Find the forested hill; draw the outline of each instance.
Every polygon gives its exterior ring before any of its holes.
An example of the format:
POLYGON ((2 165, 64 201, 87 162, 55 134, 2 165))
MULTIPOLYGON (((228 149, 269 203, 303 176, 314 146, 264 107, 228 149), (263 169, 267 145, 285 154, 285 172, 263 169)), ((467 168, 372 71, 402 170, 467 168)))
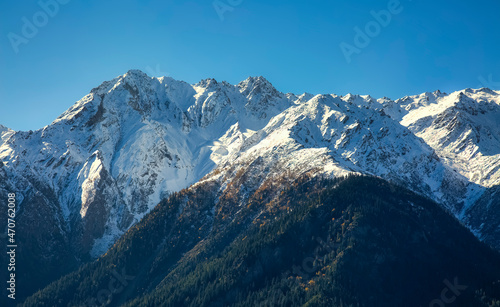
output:
POLYGON ((26 300, 24 306, 297 306, 435 306, 451 302, 456 306, 500 306, 500 255, 478 240, 454 218, 434 202, 378 178, 353 176, 339 179, 311 179, 303 176, 281 192, 275 194, 272 186, 265 186, 254 192, 244 205, 238 205, 234 195, 217 195, 218 185, 209 181, 171 195, 133 227, 102 257, 53 283, 26 300), (216 199, 218 206, 211 211, 216 199))

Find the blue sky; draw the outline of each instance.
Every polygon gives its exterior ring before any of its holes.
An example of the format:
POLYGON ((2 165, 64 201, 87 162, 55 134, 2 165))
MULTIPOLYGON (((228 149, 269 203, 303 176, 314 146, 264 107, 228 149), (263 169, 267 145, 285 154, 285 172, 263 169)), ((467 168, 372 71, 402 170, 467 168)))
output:
POLYGON ((500 90, 500 0, 459 1, 395 0, 322 1, 202 0, 190 1, 122 0, 118 1, 68 0, 20 1, 2 1, 0 5, 0 124, 19 130, 39 129, 48 124, 94 87, 133 68, 157 76, 166 75, 192 83, 210 77, 235 84, 249 76, 263 75, 282 92, 304 93, 369 94, 377 98, 385 96, 393 99, 438 89, 449 92, 465 88, 487 86, 500 90))

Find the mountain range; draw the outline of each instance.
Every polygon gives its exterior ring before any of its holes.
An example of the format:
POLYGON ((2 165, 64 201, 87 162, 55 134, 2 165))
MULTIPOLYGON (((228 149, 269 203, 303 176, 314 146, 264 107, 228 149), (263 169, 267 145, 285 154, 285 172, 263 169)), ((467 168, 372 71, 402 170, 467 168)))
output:
MULTIPOLYGON (((392 100, 386 97, 378 99, 365 95, 322 95, 281 93, 264 77, 252 77, 235 85, 208 78, 193 85, 167 77, 154 78, 134 69, 125 74, 102 84, 76 103, 49 125, 35 131, 16 131, 0 126, 0 190, 3 195, 16 191, 18 206, 17 235, 19 242, 19 273, 27 281, 18 294, 23 298, 75 269, 87 270, 110 251, 127 253, 119 243, 136 235, 139 227, 155 217, 154 212, 165 210, 164 217, 174 222, 181 216, 193 223, 169 229, 184 235, 168 236, 180 250, 153 256, 147 270, 154 270, 156 260, 170 270, 178 269, 169 261, 182 259, 198 248, 213 257, 205 248, 224 249, 202 245, 211 240, 231 249, 233 240, 249 229, 234 230, 236 220, 245 225, 254 225, 266 211, 268 203, 277 202, 289 209, 295 204, 281 204, 279 197, 304 177, 321 182, 354 175, 363 175, 414 194, 437 206, 460 226, 467 228, 478 240, 500 251, 500 109, 500 92, 487 89, 467 89, 449 94, 438 91, 392 100), (188 194, 199 189, 208 195, 206 200, 193 204, 188 194), (244 212, 258 194, 262 198, 253 210, 244 212), (169 202, 175 202, 176 212, 159 208, 169 202)), ((161 276, 146 274, 147 283, 140 285, 153 290, 161 276)), ((138 294, 132 292, 123 298, 138 299, 138 294)), ((8 206, 5 198, 0 200, 2 211, 8 206)), ((147 240, 162 247, 160 238, 147 240)), ((486 252, 477 257, 495 258, 486 252)), ((1 219, 0 226, 4 230, 7 222, 1 219)), ((426 215, 425 225, 429 223, 432 215, 426 215)), ((395 200, 383 200, 393 206, 395 200)), ((154 232, 142 236, 157 236, 154 232)))

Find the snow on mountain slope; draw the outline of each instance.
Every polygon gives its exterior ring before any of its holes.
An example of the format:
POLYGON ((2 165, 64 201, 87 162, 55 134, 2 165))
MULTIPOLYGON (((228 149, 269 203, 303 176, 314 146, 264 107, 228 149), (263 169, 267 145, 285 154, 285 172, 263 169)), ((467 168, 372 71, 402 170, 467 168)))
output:
POLYGON ((408 127, 415 135, 421 138, 434 149, 446 165, 467 178, 471 183, 465 201, 465 205, 459 215, 460 219, 480 238, 500 250, 500 220, 499 216, 500 196, 498 192, 500 185, 500 92, 483 88, 478 90, 468 89, 456 92, 449 95, 437 95, 431 96, 428 102, 420 96, 407 97, 397 101, 406 111, 401 119, 401 124, 408 127))
POLYGON ((359 105, 364 105, 377 110, 382 110, 404 126, 434 149, 442 162, 450 169, 463 176, 471 183, 467 185, 463 206, 455 207, 455 213, 477 236, 498 249, 500 248, 500 221, 498 213, 500 202, 500 196, 498 189, 500 182, 500 92, 484 88, 478 90, 467 89, 450 94, 443 93, 439 91, 401 98, 395 101, 385 98, 376 100, 366 97, 350 95, 343 98, 348 101, 353 101, 359 105))
POLYGON ((14 132, 14 131, 2 125, 0 125, 0 145, 8 139, 14 132))
POLYGON ((255 190, 261 184, 286 170, 298 176, 303 173, 322 174, 329 176, 340 176, 353 172, 372 174, 409 186, 421 193, 446 204, 453 204, 450 209, 457 211, 461 209, 462 202, 466 195, 468 183, 466 179, 442 164, 433 150, 420 139, 414 136, 410 131, 393 120, 383 112, 349 102, 345 102, 343 98, 333 95, 317 95, 306 102, 295 105, 276 116, 260 131, 244 131, 236 124, 219 141, 212 155, 213 161, 218 161, 219 169, 214 176, 225 176, 227 182, 234 180, 238 173, 245 171, 250 164, 253 168, 252 174, 255 190))
POLYGON ((261 129, 270 117, 280 112, 291 104, 282 93, 278 93, 265 78, 250 78, 237 86, 217 82, 212 79, 205 80, 193 86, 168 78, 151 78, 139 71, 130 71, 124 75, 104 83, 65 112, 50 125, 34 132, 17 132, 0 150, 0 158, 6 165, 24 173, 31 172, 41 182, 47 182, 57 198, 56 205, 60 207, 67 224, 68 231, 73 231, 82 241, 82 251, 90 250, 95 257, 103 252, 125 231, 170 192, 177 191, 195 182, 215 167, 215 163, 210 158, 212 144, 240 119, 240 125, 254 129, 261 129))
POLYGON ((428 92, 419 95, 409 96, 393 101, 387 98, 375 100, 369 96, 347 95, 342 99, 361 105, 380 110, 410 129, 417 136, 421 138, 435 150, 444 163, 478 185, 488 187, 500 184, 500 96, 498 91, 483 88, 478 90, 468 89, 448 94, 437 91, 432 93, 428 92))
POLYGON ((500 120, 500 97, 499 92, 484 88, 478 90, 468 89, 450 94, 442 93, 438 91, 431 93, 427 92, 420 95, 409 96, 393 101, 387 98, 375 100, 369 96, 349 95, 342 97, 345 101, 383 111, 392 118, 398 121, 431 146, 446 165, 463 175, 469 180, 481 186, 488 187, 500 184, 500 120))
POLYGON ((497 92, 486 89, 476 90, 467 89, 463 91, 456 92, 444 97, 439 98, 428 105, 411 111, 403 117, 401 124, 407 127, 433 147, 443 159, 446 164, 452 167, 470 180, 482 186, 489 187, 500 184, 500 96, 497 92))
MULTIPOLYGON (((50 207, 57 211, 61 231, 80 255, 91 254, 94 258, 104 252, 123 233, 169 193, 189 186, 208 174, 203 180, 223 177, 226 185, 243 173, 247 173, 243 188, 255 189, 275 176, 288 171, 294 177, 306 172, 334 176, 355 172, 373 174, 399 183, 436 200, 458 214, 485 191, 467 180, 470 175, 461 161, 470 148, 463 149, 453 141, 443 147, 428 137, 436 134, 425 129, 443 129, 432 118, 459 104, 462 113, 467 113, 467 99, 472 99, 489 111, 491 99, 499 94, 478 92, 469 98, 457 99, 463 103, 453 104, 454 98, 438 92, 409 97, 396 101, 385 98, 376 100, 368 96, 303 95, 285 94, 278 91, 264 77, 253 77, 234 85, 208 78, 193 85, 167 77, 152 78, 137 70, 133 70, 94 89, 49 125, 37 131, 12 133, 0 147, 0 159, 7 170, 13 187, 27 195, 35 192, 45 196, 50 207), (444 154, 453 150, 456 155, 448 157, 444 154)), ((483 155, 495 153, 497 134, 493 131, 490 137, 478 143, 483 155), (486 152, 484 142, 492 144, 486 152)), ((496 172, 494 166, 485 167, 489 175, 476 182, 495 184, 496 172)), ((493 117, 476 132, 481 135, 499 122, 493 117)), ((477 123, 486 123, 487 114, 479 112, 477 123)), ((461 125, 450 127, 462 136, 461 125)))

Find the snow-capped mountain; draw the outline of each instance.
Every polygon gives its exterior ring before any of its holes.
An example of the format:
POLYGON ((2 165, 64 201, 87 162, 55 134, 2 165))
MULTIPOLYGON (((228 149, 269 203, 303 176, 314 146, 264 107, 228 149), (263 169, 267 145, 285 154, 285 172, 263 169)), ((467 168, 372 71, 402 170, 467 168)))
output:
POLYGON ((14 189, 19 192, 20 220, 45 219, 55 226, 45 231, 42 226, 36 229, 41 239, 57 228, 56 245, 65 245, 81 257, 95 257, 105 252, 113 242, 171 192, 178 191, 201 180, 219 180, 224 190, 237 178, 241 178, 241 188, 254 189, 278 176, 296 177, 305 173, 328 176, 339 176, 354 172, 375 175, 399 183, 440 203, 454 213, 480 237, 500 248, 499 236, 486 234, 481 230, 498 228, 499 220, 495 219, 480 227, 485 208, 493 187, 500 183, 500 93, 486 89, 460 91, 449 95, 437 92, 408 97, 393 101, 387 98, 375 99, 369 96, 303 95, 285 94, 278 91, 263 77, 250 78, 235 85, 209 78, 193 85, 167 77, 153 78, 137 70, 131 70, 126 74, 101 84, 45 128, 32 132, 15 132, 1 128, 0 165, 0 189, 14 189))
POLYGON ((468 89, 447 95, 440 93, 425 94, 404 99, 398 101, 407 112, 401 120, 401 124, 408 127, 414 134, 420 137, 436 151, 445 165, 467 178, 471 182, 470 186, 475 186, 468 194, 465 206, 458 217, 473 230, 480 238, 500 249, 500 194, 498 190, 500 182, 500 99, 499 92, 484 88, 478 90, 468 89), (414 100, 410 104, 406 102, 414 100))
POLYGON ((444 97, 435 96, 427 103, 422 103, 422 107, 410 111, 403 117, 401 124, 408 127, 413 132, 424 140, 437 151, 447 165, 451 166, 471 181, 485 187, 490 187, 500 183, 500 98, 497 92, 491 91, 486 89, 478 90, 467 89, 444 97))
MULTIPOLYGON (((349 95, 350 99, 356 99, 358 105, 365 105, 378 110, 382 110, 428 144, 436 153, 447 168, 465 177, 468 182, 466 196, 463 200, 464 206, 459 205, 451 208, 460 220, 465 224, 479 237, 498 249, 500 245, 500 195, 498 191, 500 179, 500 93, 483 87, 482 89, 467 89, 448 94, 439 91, 401 98, 395 101, 386 98, 375 100, 369 97, 353 96, 349 95)), ((447 202, 453 206, 456 202, 447 202)))

